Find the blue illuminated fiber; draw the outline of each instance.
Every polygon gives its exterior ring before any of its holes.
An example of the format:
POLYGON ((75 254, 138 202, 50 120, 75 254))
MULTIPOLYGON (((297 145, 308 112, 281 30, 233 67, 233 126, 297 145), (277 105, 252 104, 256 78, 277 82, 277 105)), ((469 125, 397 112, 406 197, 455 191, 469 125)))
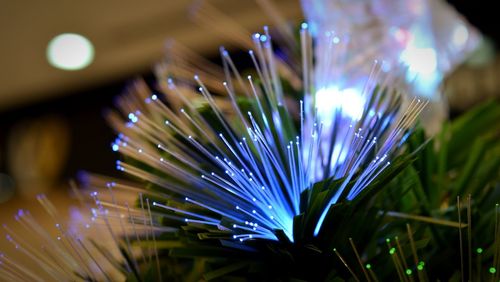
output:
MULTIPOLYGON (((290 241, 294 242, 293 225, 294 217, 307 210, 302 194, 311 189, 314 183, 328 178, 343 179, 332 195, 316 222, 314 235, 318 235, 331 206, 341 201, 352 201, 388 166, 425 103, 414 99, 403 113, 400 109, 401 96, 384 85, 376 89, 380 67, 376 64, 363 92, 336 88, 322 88, 320 82, 329 81, 330 87, 334 82, 328 70, 312 74, 312 43, 307 24, 303 22, 301 31, 303 67, 304 98, 296 105, 299 110, 295 119, 286 101, 279 73, 280 62, 275 57, 268 29, 251 37, 255 50, 248 52, 255 66, 256 80, 252 76, 242 77, 225 49, 221 48, 225 81, 214 86, 207 73, 201 72, 194 76, 196 87, 186 87, 170 78, 165 80, 167 89, 166 94, 152 94, 141 102, 136 97, 124 96, 120 107, 127 119, 117 114, 109 116, 111 123, 120 134, 112 145, 112 149, 140 163, 117 162, 117 169, 144 180, 173 193, 169 199, 153 201, 152 206, 169 214, 174 214, 185 223, 215 227, 231 232, 229 238, 241 241, 260 239, 277 240, 276 230, 282 230, 290 241), (251 109, 239 105, 239 95, 244 95, 252 104, 251 109), (180 100, 180 106, 174 107, 163 101, 180 100), (187 98, 184 93, 192 90, 195 99, 187 98), (327 89, 321 93, 314 93, 308 89, 327 89), (294 119, 300 121, 299 127, 294 129, 294 119), (212 118, 207 118, 207 110, 212 118)), ((342 39, 332 34, 324 40, 330 40, 333 46, 342 45, 342 39)), ((332 65, 337 59, 331 58, 332 65)))

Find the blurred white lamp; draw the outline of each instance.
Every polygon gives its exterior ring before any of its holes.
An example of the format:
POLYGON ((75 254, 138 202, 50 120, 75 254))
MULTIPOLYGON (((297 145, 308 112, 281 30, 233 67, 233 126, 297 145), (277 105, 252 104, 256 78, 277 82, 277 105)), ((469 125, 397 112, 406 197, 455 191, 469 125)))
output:
POLYGON ((73 33, 64 33, 53 38, 49 43, 47 47, 47 58, 49 62, 53 67, 68 71, 79 70, 84 68, 91 64, 94 58, 94 48, 91 42, 85 37, 81 35, 73 33))

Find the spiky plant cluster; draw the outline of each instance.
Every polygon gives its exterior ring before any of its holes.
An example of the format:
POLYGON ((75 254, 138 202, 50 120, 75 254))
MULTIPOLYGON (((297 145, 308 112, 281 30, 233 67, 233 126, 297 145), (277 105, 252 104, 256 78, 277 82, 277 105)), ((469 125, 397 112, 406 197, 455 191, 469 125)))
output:
POLYGON ((119 248, 111 239, 110 233, 95 219, 86 219, 74 214, 71 224, 67 224, 67 219, 65 215, 61 215, 53 203, 44 195, 40 195, 36 198, 46 212, 43 216, 49 218, 52 223, 50 227, 45 224, 46 220, 40 221, 40 215, 32 215, 29 210, 20 209, 15 216, 17 226, 3 225, 3 230, 7 241, 12 244, 13 248, 5 253, 0 253, 0 281, 109 281, 124 280, 126 271, 122 270, 124 258, 119 254, 119 248))
MULTIPOLYGON (((111 147, 125 156, 123 161, 117 161, 117 168, 146 183, 148 189, 141 192, 150 203, 149 207, 159 224, 178 228, 180 232, 175 233, 182 246, 168 247, 171 256, 198 256, 201 250, 207 256, 230 258, 218 253, 237 253, 245 260, 256 255, 267 261, 274 256, 268 256, 270 245, 293 252, 303 252, 303 247, 317 245, 322 252, 331 247, 340 226, 333 222, 338 219, 333 207, 346 206, 363 195, 374 193, 373 184, 384 179, 389 179, 409 161, 407 157, 397 157, 425 103, 415 98, 403 107, 403 96, 390 84, 384 83, 380 66, 374 63, 372 76, 367 79, 364 92, 359 94, 362 110, 359 115, 353 115, 345 110, 353 93, 338 93, 336 97, 346 102, 330 108, 330 112, 318 111, 320 101, 314 97, 316 86, 314 76, 321 75, 325 80, 330 73, 314 73, 311 36, 305 24, 301 29, 303 66, 301 86, 306 88, 298 101, 283 86, 280 68, 291 69, 277 62, 269 31, 253 35, 254 50, 248 53, 255 69, 245 76, 239 72, 227 51, 222 50, 222 72, 225 80, 218 83, 202 70, 189 81, 184 78, 176 81, 175 77, 158 77, 160 82, 166 81, 162 91, 152 90, 142 82, 135 82, 130 93, 119 100, 119 111, 109 116, 110 123, 119 134, 111 147)), ((325 40, 332 40, 331 48, 325 52, 334 52, 339 39, 329 35, 325 40)), ((188 67, 166 65, 177 73, 185 73, 188 67)), ((329 273, 329 269, 317 272, 319 277, 329 273)), ((119 185, 114 182, 106 185, 119 185)))
MULTIPOLYGON (((301 25, 302 72, 294 73, 294 68, 275 55, 268 30, 252 36, 253 50, 248 53, 254 69, 241 74, 226 50, 221 49, 222 69, 202 63, 199 70, 194 69, 190 55, 157 67, 157 85, 150 87, 138 81, 119 102, 120 111, 109 116, 110 122, 119 134, 111 148, 123 154, 124 161, 117 161, 117 168, 144 182, 147 189, 140 196, 151 199, 154 223, 179 229, 152 244, 161 247, 157 251, 164 262, 175 260, 174 267, 191 270, 189 277, 217 278, 225 276, 231 277, 323 280, 335 277, 376 279, 425 280, 431 278, 449 279, 456 276, 491 277, 498 268, 498 227, 497 210, 491 205, 478 205, 483 209, 489 208, 490 216, 484 221, 487 227, 472 230, 475 202, 469 198, 466 218, 462 213, 463 208, 449 199, 465 193, 456 187, 453 169, 441 167, 437 172, 433 170, 437 160, 421 161, 434 154, 450 154, 451 159, 464 153, 446 152, 446 137, 441 144, 420 147, 427 142, 421 131, 411 134, 416 117, 426 104, 415 98, 403 106, 403 97, 389 85, 397 85, 375 65, 362 93, 336 92, 329 94, 337 99, 336 103, 325 106, 328 101, 317 97, 325 82, 336 78, 327 68, 313 67, 312 40, 306 24, 301 25), (418 177, 452 183, 431 206, 422 201, 421 181, 418 177), (479 251, 488 250, 489 257, 471 255, 473 232, 488 232, 479 251), (440 271, 434 255, 444 250, 459 260, 440 271), (414 154, 397 154, 408 137, 414 154), (362 110, 358 115, 348 110, 350 104, 357 101, 362 110), (444 243, 443 236, 457 238, 456 245, 444 243), (469 257, 464 253, 467 238, 469 257), (464 266, 478 264, 477 270, 464 266), (465 227, 469 227, 467 237, 462 232, 465 227), (198 74, 190 78, 190 71, 198 74), (222 74, 225 81, 217 81, 222 74)), ((499 169, 496 163, 488 167, 484 183, 478 183, 477 192, 486 184, 494 188, 485 193, 497 199, 498 180, 490 175, 499 169)), ((321 40, 330 41, 328 53, 341 49, 342 40, 330 33, 321 40)), ((338 58, 325 54, 321 66, 337 63, 338 58)), ((188 54, 187 50, 172 48, 174 54, 188 54)), ((433 195, 434 182, 423 192, 433 195)), ((489 122, 495 116, 491 114, 484 119, 489 122)))
MULTIPOLYGON (((349 40, 332 31, 312 36, 308 24, 300 25, 300 40, 296 41, 287 28, 279 26, 280 47, 274 44, 268 29, 247 38, 239 33, 237 26, 231 25, 232 38, 249 48, 250 70, 240 71, 227 50, 221 48, 221 66, 208 62, 182 46, 171 45, 165 61, 156 67, 156 82, 151 86, 141 80, 134 82, 117 104, 118 110, 109 114, 108 119, 118 135, 111 148, 122 156, 115 167, 130 176, 131 182, 89 174, 81 179, 87 188, 83 195, 91 202, 89 223, 109 237, 105 243, 61 225, 52 205, 43 197, 38 198, 58 224, 59 236, 53 238, 24 212, 18 215, 19 221, 43 240, 42 251, 8 228, 8 239, 39 267, 35 271, 22 263, 0 256, 0 271, 7 280, 109 280, 124 279, 129 281, 278 280, 330 281, 334 280, 401 281, 454 280, 497 281, 500 257, 499 186, 498 102, 493 102, 444 126, 443 132, 431 141, 414 125, 427 102, 403 93, 405 89, 398 81, 399 75, 387 74, 378 62, 359 64, 360 59, 349 52, 349 40), (362 90, 342 89, 343 69, 353 72, 368 65, 371 69, 362 90), (117 260, 107 251, 110 245, 118 251, 117 260)), ((211 25, 210 16, 216 13, 209 6, 202 9, 204 24, 211 25)))

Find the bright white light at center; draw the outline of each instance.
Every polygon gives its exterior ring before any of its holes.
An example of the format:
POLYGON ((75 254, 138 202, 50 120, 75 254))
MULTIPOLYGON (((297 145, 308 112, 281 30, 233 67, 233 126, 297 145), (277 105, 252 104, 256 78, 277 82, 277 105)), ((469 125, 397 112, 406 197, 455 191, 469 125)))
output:
POLYGON ((357 89, 353 88, 348 88, 340 91, 337 87, 320 88, 316 93, 315 102, 318 112, 318 116, 326 126, 330 122, 337 109, 341 110, 343 115, 351 118, 357 120, 362 116, 365 104, 365 99, 357 89))
POLYGON ((438 64, 436 51, 432 48, 421 48, 413 46, 409 46, 406 50, 402 52, 401 57, 402 62, 408 67, 406 75, 407 81, 413 83, 415 89, 419 95, 422 95, 430 98, 435 97, 435 92, 440 82, 441 76, 438 69, 438 64))
POLYGON ((66 34, 61 34, 53 38, 49 43, 47 47, 47 59, 51 65, 57 68, 65 70, 77 70, 85 68, 93 61, 94 55, 94 48, 91 42, 86 38, 81 35, 72 33, 64 33, 66 34))
POLYGON ((437 58, 436 51, 431 48, 420 48, 410 47, 402 53, 402 60, 409 66, 409 71, 419 75, 429 75, 436 71, 437 67, 437 58))

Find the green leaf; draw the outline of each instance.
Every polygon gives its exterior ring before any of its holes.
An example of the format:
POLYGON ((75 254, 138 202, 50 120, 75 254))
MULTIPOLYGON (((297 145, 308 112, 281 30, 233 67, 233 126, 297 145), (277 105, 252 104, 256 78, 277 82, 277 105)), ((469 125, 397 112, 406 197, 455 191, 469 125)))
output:
POLYGON ((234 263, 226 266, 209 272, 203 275, 203 277, 207 280, 212 280, 238 270, 247 266, 248 266, 249 262, 243 261, 241 262, 234 263))

